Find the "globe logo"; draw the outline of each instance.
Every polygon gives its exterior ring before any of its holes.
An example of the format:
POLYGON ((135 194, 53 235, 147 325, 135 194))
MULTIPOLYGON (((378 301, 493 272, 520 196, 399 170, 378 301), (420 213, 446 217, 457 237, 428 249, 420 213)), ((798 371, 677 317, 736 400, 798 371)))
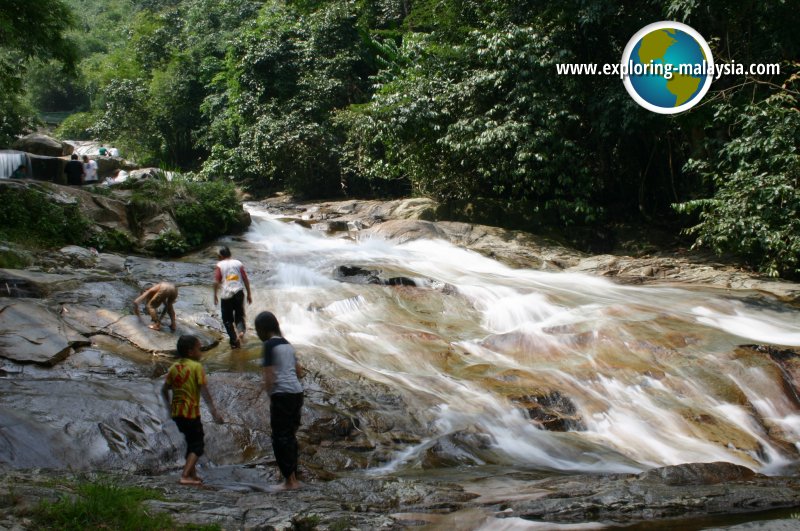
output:
POLYGON ((709 46, 702 36, 692 28, 684 24, 670 21, 662 21, 648 25, 637 32, 627 44, 622 57, 621 68, 624 86, 632 98, 645 109, 662 114, 675 114, 689 109, 698 103, 708 91, 713 78, 713 59, 709 46))

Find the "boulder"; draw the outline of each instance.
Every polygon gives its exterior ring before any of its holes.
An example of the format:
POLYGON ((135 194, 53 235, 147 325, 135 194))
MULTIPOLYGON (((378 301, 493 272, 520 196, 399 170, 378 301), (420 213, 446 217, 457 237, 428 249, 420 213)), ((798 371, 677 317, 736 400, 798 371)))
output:
POLYGON ((0 286, 2 286, 3 296, 14 297, 23 297, 44 298, 57 291, 74 288, 80 285, 80 279, 79 275, 63 274, 55 274, 15 269, 0 269, 0 286))
POLYGON ((678 486, 695 485, 713 485, 730 482, 750 480, 756 476, 755 472, 746 467, 726 462, 714 462, 712 463, 692 463, 656 468, 639 474, 638 478, 644 481, 660 482, 666 485, 678 486))
MULTIPOLYGON (((163 261, 158 259, 138 256, 130 256, 126 258, 125 266, 131 276, 137 280, 143 289, 147 285, 163 281, 171 282, 179 286, 191 284, 202 284, 209 285, 213 280, 213 273, 216 262, 216 256, 210 255, 207 263, 202 263, 163 261)), ((182 295, 178 295, 181 301, 182 295)))
POLYGON ((7 268, 12 269, 23 268, 32 265, 34 262, 34 258, 31 253, 10 243, 0 244, 0 268, 7 268))
POLYGON ((172 231, 180 233, 180 229, 171 214, 167 212, 162 212, 143 221, 140 226, 142 233, 140 240, 141 244, 144 246, 155 240, 164 232, 172 231))
POLYGON ((111 253, 99 253, 97 268, 112 273, 122 273, 126 272, 126 258, 122 256, 111 253))
POLYGON ((239 234, 244 232, 248 229, 252 222, 250 213, 245 210, 241 210, 237 215, 236 221, 234 225, 230 227, 231 234, 239 234))
POLYGON ((162 383, 148 378, 115 378, 111 379, 78 377, 69 378, 14 379, 15 392, 0 394, 0 426, 14 422, 11 435, 0 448, 0 461, 15 467, 34 467, 45 466, 83 470, 102 466, 119 469, 145 468, 156 469, 167 463, 174 466, 179 458, 174 449, 180 445, 180 434, 173 432, 174 423, 168 419, 157 388, 162 383), (34 460, 39 456, 47 456, 41 463, 34 460), (13 415, 18 411, 25 411, 24 415, 13 415))
POLYGON ((190 334, 195 336, 200 340, 203 351, 212 348, 218 344, 219 340, 198 327, 184 323, 179 321, 175 333, 170 330, 168 324, 170 322, 169 317, 165 315, 162 321, 162 328, 159 332, 149 329, 150 319, 144 315, 140 316, 128 315, 107 326, 107 333, 113 337, 125 340, 142 350, 156 354, 173 354, 176 350, 176 343, 181 334, 190 334))
POLYGON ((49 181, 60 184, 66 185, 66 176, 64 173, 64 168, 67 160, 57 157, 29 154, 31 173, 31 178, 37 180, 49 181))
POLYGON ((129 172, 129 180, 135 180, 153 178, 157 178, 163 173, 161 169, 155 168, 144 168, 140 169, 133 170, 129 172))
POLYGON ((502 516, 562 523, 570 522, 611 521, 618 523, 651 522, 656 519, 727 516, 800 505, 800 487, 793 477, 766 477, 734 463, 693 463, 659 468, 636 475, 626 474, 586 475, 530 481, 527 489, 530 494, 503 502, 501 510, 496 504, 492 508, 502 511, 502 516))
POLYGON ((88 268, 95 266, 98 261, 97 253, 83 247, 72 245, 60 248, 59 252, 69 264, 75 266, 75 267, 88 268))
POLYGON ((335 272, 336 278, 343 282, 358 284, 372 284, 396 286, 400 286, 417 287, 417 282, 411 278, 399 276, 398 277, 382 278, 380 271, 374 270, 369 270, 356 266, 339 266, 335 272))
POLYGON ((33 133, 20 138, 13 143, 12 147, 15 149, 37 155, 56 157, 71 155, 74 150, 74 146, 65 142, 62 142, 46 135, 37 133, 33 133))
POLYGON ((433 222, 410 219, 399 219, 384 222, 370 229, 370 233, 382 236, 384 238, 397 241, 401 243, 418 239, 438 239, 447 240, 446 233, 433 222))
POLYGON ((126 203, 117 199, 94 194, 84 189, 73 187, 52 185, 46 190, 54 201, 78 205, 82 214, 103 228, 120 230, 130 232, 126 203))
POLYGON ((0 186, 13 187, 21 190, 27 188, 44 194, 49 201, 62 205, 77 205, 83 215, 95 222, 103 228, 114 229, 129 231, 129 227, 126 203, 114 198, 93 194, 87 190, 81 188, 56 184, 36 182, 21 182, 5 180, 0 180, 0 186))
POLYGON ((0 357, 20 362, 52 365, 68 356, 73 347, 90 345, 89 341, 66 323, 59 317, 52 313, 41 303, 27 299, 4 299, 0 306, 0 357))
POLYGON ((316 230, 321 232, 325 232, 329 234, 340 232, 345 232, 349 231, 349 227, 348 222, 342 221, 326 221, 322 222, 317 222, 312 225, 313 230, 316 230))
POLYGON ((117 170, 124 170, 130 172, 136 169, 136 165, 120 157, 100 156, 92 157, 97 163, 98 167, 98 176, 102 179, 106 177, 114 176, 117 170))

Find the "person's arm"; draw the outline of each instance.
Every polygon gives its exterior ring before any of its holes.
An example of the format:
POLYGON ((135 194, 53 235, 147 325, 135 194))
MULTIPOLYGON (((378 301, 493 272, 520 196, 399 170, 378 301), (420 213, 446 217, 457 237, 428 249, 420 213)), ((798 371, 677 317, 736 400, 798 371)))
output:
POLYGON ((171 417, 171 402, 170 395, 169 390, 170 392, 171 387, 169 383, 165 382, 161 389, 161 394, 167 409, 167 415, 171 417))
POLYGON ((246 289, 247 296, 247 300, 248 304, 252 304, 252 301, 250 285, 248 277, 246 272, 244 266, 241 267, 242 279, 246 289))
POLYGON ((173 301, 171 301, 167 303, 167 310, 171 320, 170 329, 174 332, 176 329, 176 316, 173 304, 173 301))
POLYGON ((224 419, 218 413, 207 385, 204 384, 200 386, 200 391, 203 398, 206 402, 208 406, 213 418, 216 423, 220 424, 224 422, 224 419))
POLYGON ((305 375, 305 370, 299 362, 300 361, 296 361, 295 368, 296 374, 298 379, 302 379, 305 375))
POLYGON ((138 297, 133 301, 133 310, 135 315, 138 316, 140 315, 140 311, 139 306, 142 302, 148 299, 150 294, 156 287, 153 287, 147 290, 146 290, 138 297))
POLYGON ((275 372, 273 366, 267 366, 263 368, 263 388, 269 395, 275 382, 275 372))
POLYGON ((214 297, 214 305, 218 305, 218 291, 220 287, 222 280, 221 269, 217 266, 214 272, 214 283, 213 287, 214 297))

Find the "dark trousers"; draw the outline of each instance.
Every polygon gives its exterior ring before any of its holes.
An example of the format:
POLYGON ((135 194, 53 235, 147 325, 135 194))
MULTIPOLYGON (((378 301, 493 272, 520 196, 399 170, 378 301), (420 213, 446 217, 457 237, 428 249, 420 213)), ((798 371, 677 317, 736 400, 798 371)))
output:
POLYGON ((200 417, 189 419, 182 417, 172 417, 179 430, 185 437, 187 444, 187 448, 185 456, 187 459, 190 453, 194 453, 200 458, 204 453, 204 431, 200 417))
POLYGON ((230 339, 230 343, 233 347, 238 341, 238 336, 237 327, 243 331, 246 329, 245 324, 244 299, 245 297, 244 290, 238 292, 232 297, 228 299, 221 299, 221 311, 223 323, 230 339))
POLYGON ((298 445, 296 437, 296 433, 300 425, 304 393, 276 393, 270 396, 270 415, 272 434, 273 450, 280 471, 285 480, 297 471, 298 457, 298 445))

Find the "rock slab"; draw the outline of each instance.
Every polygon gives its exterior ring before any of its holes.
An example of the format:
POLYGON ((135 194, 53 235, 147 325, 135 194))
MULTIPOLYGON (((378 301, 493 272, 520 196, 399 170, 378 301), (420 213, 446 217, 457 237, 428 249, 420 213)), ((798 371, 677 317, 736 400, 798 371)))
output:
POLYGON ((68 356, 73 347, 90 345, 89 341, 68 325, 58 316, 49 311, 40 302, 24 299, 1 299, 0 308, 0 357, 23 363, 33 363, 52 365, 68 356))

